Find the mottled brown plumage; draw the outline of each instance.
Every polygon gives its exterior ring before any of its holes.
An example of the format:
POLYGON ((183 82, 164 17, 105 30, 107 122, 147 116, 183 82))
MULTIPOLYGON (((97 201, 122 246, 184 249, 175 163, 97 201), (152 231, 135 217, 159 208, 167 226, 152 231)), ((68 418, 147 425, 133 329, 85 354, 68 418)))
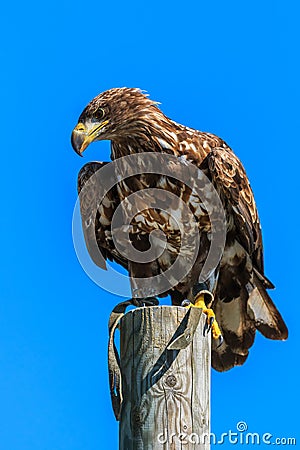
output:
MULTIPOLYGON (((287 339, 287 328, 266 290, 274 286, 264 275, 261 229, 253 194, 243 166, 237 157, 223 140, 212 134, 198 131, 179 124, 166 117, 155 103, 138 89, 120 88, 107 91, 99 95, 83 110, 72 136, 72 146, 80 154, 94 140, 111 139, 111 160, 127 155, 148 152, 173 154, 182 161, 189 161, 204 172, 218 193, 224 208, 226 217, 226 244, 220 263, 207 283, 214 296, 213 306, 226 343, 219 348, 213 348, 212 359, 213 367, 221 371, 243 364, 253 343, 256 329, 270 339, 287 339)), ((103 267, 103 260, 99 260, 99 248, 105 259, 113 260, 125 267, 133 277, 149 277, 162 273, 173 264, 180 249, 181 238, 179 228, 166 213, 156 208, 151 196, 139 206, 141 213, 131 221, 130 239, 134 247, 143 251, 149 247, 149 234, 154 230, 163 231, 167 239, 168 247, 158 259, 150 263, 142 264, 130 261, 116 249, 111 236, 111 220, 118 205, 123 201, 125 205, 130 194, 150 187, 161 189, 160 200, 168 204, 167 192, 171 192, 184 201, 195 216, 201 236, 200 248, 193 268, 183 280, 163 295, 171 294, 173 304, 180 304, 183 299, 191 296, 191 290, 197 282, 209 249, 211 233, 209 214, 193 190, 176 179, 176 171, 173 178, 155 174, 148 174, 145 166, 144 174, 118 181, 95 211, 95 197, 99 188, 91 176, 107 163, 92 162, 81 168, 78 179, 78 191, 81 195, 81 211, 87 247, 95 263, 103 267), (92 237, 96 232, 96 246, 92 237)), ((180 213, 180 203, 168 207, 180 213)), ((192 249, 193 241, 186 247, 192 249)), ((185 221, 183 212, 180 220, 185 221)))

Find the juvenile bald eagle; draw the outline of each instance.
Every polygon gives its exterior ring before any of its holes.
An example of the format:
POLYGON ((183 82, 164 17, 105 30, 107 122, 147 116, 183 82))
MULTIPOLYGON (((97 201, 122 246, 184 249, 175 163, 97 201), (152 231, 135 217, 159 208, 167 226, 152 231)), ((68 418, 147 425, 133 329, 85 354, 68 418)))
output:
MULTIPOLYGON (((207 176, 217 192, 224 208, 226 221, 226 238, 224 251, 209 280, 206 280, 207 287, 213 295, 212 306, 225 341, 221 346, 212 346, 212 365, 216 370, 223 371, 244 363, 254 340, 256 329, 269 339, 285 340, 288 334, 285 323, 266 290, 274 287, 264 274, 262 238, 259 219, 252 191, 242 164, 225 142, 215 135, 183 126, 166 117, 154 102, 138 89, 126 88, 115 88, 102 93, 92 100, 83 111, 72 134, 72 146, 80 156, 91 142, 98 140, 111 140, 111 160, 128 155, 149 152, 174 155, 181 160, 189 161, 207 176)), ((144 251, 149 248, 149 234, 154 230, 162 231, 166 237, 168 247, 155 261, 140 263, 130 260, 116 247, 112 237, 111 223, 117 207, 133 193, 150 187, 173 193, 185 201, 197 221, 201 238, 196 261, 188 274, 163 295, 170 294, 173 305, 180 305, 184 299, 193 297, 193 288, 197 287, 198 278, 208 253, 211 236, 210 222, 207 210, 191 189, 169 176, 144 173, 118 182, 112 187, 96 210, 94 198, 97 194, 98 184, 91 182, 84 193, 83 188, 95 173, 107 163, 92 162, 85 165, 78 175, 78 192, 83 194, 80 199, 82 219, 86 243, 91 256, 96 264, 103 267, 103 260, 96 255, 99 250, 105 259, 115 261, 127 269, 133 278, 151 277, 164 272, 173 264, 180 249, 180 233, 177 224, 165 212, 148 204, 142 205, 132 223, 130 242, 137 250, 144 251), (92 247, 96 236, 97 251, 92 247)), ((192 241, 186 245, 194 246, 192 241)))

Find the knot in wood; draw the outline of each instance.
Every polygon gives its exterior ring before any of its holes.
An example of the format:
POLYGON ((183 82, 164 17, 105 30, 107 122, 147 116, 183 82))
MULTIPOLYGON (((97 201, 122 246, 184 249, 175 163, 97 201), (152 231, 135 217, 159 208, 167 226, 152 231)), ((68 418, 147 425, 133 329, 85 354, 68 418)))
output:
POLYGON ((188 331, 188 333, 186 333, 185 337, 187 341, 190 341, 191 337, 191 335, 188 331))
POLYGON ((173 375, 168 375, 165 382, 166 382, 166 383, 169 387, 173 387, 175 386, 177 381, 175 376, 173 375))

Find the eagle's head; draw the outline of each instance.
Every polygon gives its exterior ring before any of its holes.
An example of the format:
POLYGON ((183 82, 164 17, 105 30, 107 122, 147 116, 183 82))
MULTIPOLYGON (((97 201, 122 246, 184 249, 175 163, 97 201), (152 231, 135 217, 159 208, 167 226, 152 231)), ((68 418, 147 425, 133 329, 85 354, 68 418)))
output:
POLYGON ((86 107, 80 115, 77 126, 73 129, 71 140, 74 149, 80 156, 87 147, 92 141, 103 140, 120 141, 129 137, 137 136, 144 132, 151 122, 164 115, 157 107, 157 103, 149 99, 140 89, 134 88, 113 88, 102 93, 93 99, 86 107))

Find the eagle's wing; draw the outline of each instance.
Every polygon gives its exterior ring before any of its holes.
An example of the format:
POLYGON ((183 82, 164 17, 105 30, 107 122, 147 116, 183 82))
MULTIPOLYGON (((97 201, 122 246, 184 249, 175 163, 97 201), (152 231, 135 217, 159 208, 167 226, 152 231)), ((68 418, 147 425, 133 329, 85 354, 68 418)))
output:
MULTIPOLYGON (((245 249, 251 257, 253 265, 260 273, 263 277, 264 266, 263 268, 263 249, 260 223, 256 206, 252 190, 248 178, 240 161, 228 146, 224 142, 224 147, 220 148, 213 148, 207 157, 207 162, 211 178, 219 194, 232 215, 237 233, 236 238, 245 249)), ((273 285, 269 280, 265 279, 265 286, 273 289, 273 285)))
POLYGON ((82 227, 87 248, 90 256, 96 265, 106 270, 106 259, 117 262, 127 269, 127 261, 115 248, 111 232, 111 221, 115 211, 119 203, 119 199, 116 186, 109 191, 99 203, 98 199, 100 190, 99 185, 101 177, 95 175, 97 171, 107 164, 107 162, 90 162, 83 166, 78 175, 78 193, 80 201, 80 209, 82 221, 82 227))
POLYGON ((253 343, 256 329, 270 339, 286 339, 288 332, 285 324, 280 314, 265 289, 275 287, 264 275, 262 237, 259 219, 251 187, 244 169, 241 163, 228 146, 224 143, 221 147, 212 148, 204 163, 208 174, 223 202, 227 215, 227 220, 232 221, 231 231, 228 232, 226 244, 223 257, 221 261, 219 279, 216 297, 215 312, 223 333, 226 345, 213 351, 213 364, 216 369, 223 371, 235 365, 242 364, 247 357, 249 348, 253 343))

